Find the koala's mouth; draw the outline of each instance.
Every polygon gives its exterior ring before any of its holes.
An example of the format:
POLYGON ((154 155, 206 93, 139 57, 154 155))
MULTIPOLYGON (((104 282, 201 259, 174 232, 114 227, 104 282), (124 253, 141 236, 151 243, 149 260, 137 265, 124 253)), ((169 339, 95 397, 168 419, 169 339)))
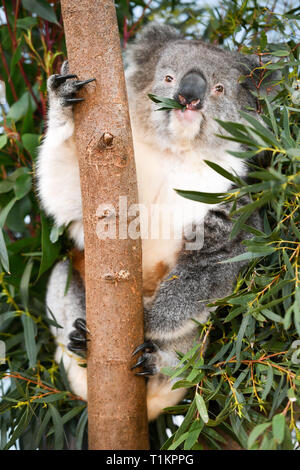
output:
POLYGON ((178 121, 183 125, 195 124, 198 122, 200 126, 200 124, 202 120, 202 114, 198 109, 186 107, 187 108, 185 108, 181 110, 174 110, 174 113, 178 121))

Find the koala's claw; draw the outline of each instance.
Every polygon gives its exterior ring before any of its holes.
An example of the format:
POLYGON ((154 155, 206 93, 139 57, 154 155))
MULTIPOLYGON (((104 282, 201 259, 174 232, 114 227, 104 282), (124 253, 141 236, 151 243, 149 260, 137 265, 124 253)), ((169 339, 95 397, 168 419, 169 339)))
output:
POLYGON ((150 340, 140 345, 133 351, 132 356, 135 356, 138 352, 142 351, 151 352, 149 353, 154 352, 158 349, 156 345, 150 340))
POLYGON ((55 75, 54 84, 56 86, 58 86, 63 83, 68 79, 73 78, 78 78, 77 75, 73 74, 67 74, 65 75, 55 75))
POLYGON ((86 353, 87 349, 87 340, 84 340, 74 339, 70 341, 67 346, 70 351, 76 353, 76 354, 81 353, 84 355, 86 353))
POLYGON ((86 323, 84 319, 83 318, 79 318, 77 319, 76 319, 73 325, 75 329, 69 335, 70 342, 69 342, 67 346, 70 351, 76 353, 76 354, 81 353, 85 353, 87 348, 87 341, 89 341, 86 337, 86 333, 90 332, 88 331, 86 327, 86 323))
POLYGON ((131 367, 131 371, 132 370, 142 365, 146 360, 146 358, 142 356, 141 356, 136 363, 136 364, 131 367))
POLYGON ((80 330, 86 333, 90 333, 90 332, 86 325, 86 321, 85 319, 80 317, 76 319, 73 325, 76 329, 80 330))
MULTIPOLYGON (((158 373, 158 370, 155 364, 155 359, 154 361, 152 356, 151 358, 149 353, 144 353, 146 354, 142 356, 143 360, 140 362, 144 365, 142 365, 142 371, 138 372, 135 372, 135 375, 140 376, 144 376, 149 377, 154 375, 158 373)), ((139 366, 136 365, 132 367, 132 369, 139 366)))
POLYGON ((65 101, 65 103, 74 104, 74 103, 84 101, 84 98, 66 98, 65 101))
POLYGON ((85 85, 91 82, 97 80, 94 78, 90 78, 92 79, 88 79, 83 81, 76 81, 75 84, 76 88, 79 89, 83 87, 85 85))
POLYGON ((142 376, 150 376, 154 375, 158 372, 156 364, 157 359, 154 353, 158 351, 159 348, 151 341, 148 341, 138 346, 133 352, 131 356, 135 356, 138 352, 143 351, 143 353, 137 361, 131 368, 131 370, 135 369, 142 366, 142 372, 136 372, 135 375, 142 376))
POLYGON ((150 376, 155 374, 150 370, 146 370, 143 372, 137 372, 133 375, 139 375, 143 377, 150 377, 150 376))
POLYGON ((140 372, 136 372, 135 375, 140 376, 150 376, 155 375, 155 372, 153 372, 150 370, 145 370, 147 371, 140 372))

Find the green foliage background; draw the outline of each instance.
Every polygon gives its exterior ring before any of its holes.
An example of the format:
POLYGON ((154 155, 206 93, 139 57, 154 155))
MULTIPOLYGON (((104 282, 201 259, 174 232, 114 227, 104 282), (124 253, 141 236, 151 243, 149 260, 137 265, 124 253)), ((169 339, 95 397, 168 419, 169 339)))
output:
MULTIPOLYGON (((116 4, 121 38, 124 48, 144 23, 157 19, 176 25, 191 37, 203 37, 208 41, 248 54, 255 53, 261 60, 261 66, 251 75, 255 81, 259 113, 267 128, 252 115, 244 114, 247 124, 223 123, 227 138, 245 144, 245 151, 234 155, 246 160, 265 151, 268 157, 268 165, 250 163, 253 182, 245 182, 214 164, 214 169, 236 184, 235 189, 226 194, 181 193, 185 197, 211 203, 234 200, 248 193, 253 201, 238 211, 233 209, 233 236, 243 227, 254 236, 246 242, 248 251, 243 257, 249 260, 249 266, 241 274, 232 295, 215 303, 218 308, 207 323, 199 326, 199 340, 175 370, 165 370, 166 374, 182 378, 177 385, 189 389, 184 403, 170 409, 151 426, 152 448, 219 449, 230 438, 244 449, 291 449, 299 447, 300 432, 297 428, 300 400, 300 354, 298 341, 300 333, 300 287, 299 283, 300 219, 299 209, 300 183, 299 107, 300 103, 299 58, 299 6, 280 1, 224 0, 222 6, 206 7, 201 1, 153 0, 118 0, 116 4), (259 87, 272 69, 280 72, 272 95, 262 97, 259 87), (252 211, 259 208, 264 218, 263 233, 250 227, 246 223, 252 211)), ((6 344, 6 365, 1 366, 0 443, 1 449, 81 448, 86 445, 87 404, 71 393, 63 367, 54 362, 54 344, 48 326, 56 322, 45 315, 44 295, 49 271, 56 260, 70 256, 70 245, 65 236, 45 217, 38 204, 34 184, 34 165, 40 140, 45 129, 47 76, 58 71, 66 53, 59 1, 41 0, 3 0, 0 12, 0 80, 6 83, 6 99, 1 101, 0 168, 0 265, 0 339, 6 344)))

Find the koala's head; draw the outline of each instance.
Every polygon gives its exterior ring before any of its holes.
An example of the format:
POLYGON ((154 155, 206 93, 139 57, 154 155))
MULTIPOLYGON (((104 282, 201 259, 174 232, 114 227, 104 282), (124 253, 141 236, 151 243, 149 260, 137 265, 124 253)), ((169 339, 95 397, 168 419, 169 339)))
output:
MULTIPOLYGON (((142 127, 145 138, 156 139, 161 147, 175 149, 188 144, 195 145, 218 145, 222 140, 216 138, 215 134, 224 132, 214 119, 240 121, 239 110, 248 107, 256 108, 255 98, 251 92, 255 89, 255 71, 252 79, 240 80, 241 76, 249 75, 258 65, 257 57, 247 56, 234 52, 230 52, 198 40, 183 39, 177 30, 166 25, 150 24, 144 28, 127 53, 127 61, 128 65, 127 76, 131 109, 131 118, 137 126, 142 127), (148 93, 174 99, 184 106, 184 111, 180 110, 156 111, 159 106, 150 101, 148 93)), ((268 85, 263 81, 263 88, 268 85)))

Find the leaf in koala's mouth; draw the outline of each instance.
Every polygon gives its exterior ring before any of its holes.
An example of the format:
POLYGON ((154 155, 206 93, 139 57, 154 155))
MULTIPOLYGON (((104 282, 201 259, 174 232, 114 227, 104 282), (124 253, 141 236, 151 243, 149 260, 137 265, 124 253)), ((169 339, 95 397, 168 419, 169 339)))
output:
POLYGON ((178 109, 182 109, 182 110, 186 107, 175 100, 168 98, 162 97, 152 94, 148 94, 148 96, 154 103, 161 104, 163 107, 156 109, 156 111, 163 110, 178 109))

